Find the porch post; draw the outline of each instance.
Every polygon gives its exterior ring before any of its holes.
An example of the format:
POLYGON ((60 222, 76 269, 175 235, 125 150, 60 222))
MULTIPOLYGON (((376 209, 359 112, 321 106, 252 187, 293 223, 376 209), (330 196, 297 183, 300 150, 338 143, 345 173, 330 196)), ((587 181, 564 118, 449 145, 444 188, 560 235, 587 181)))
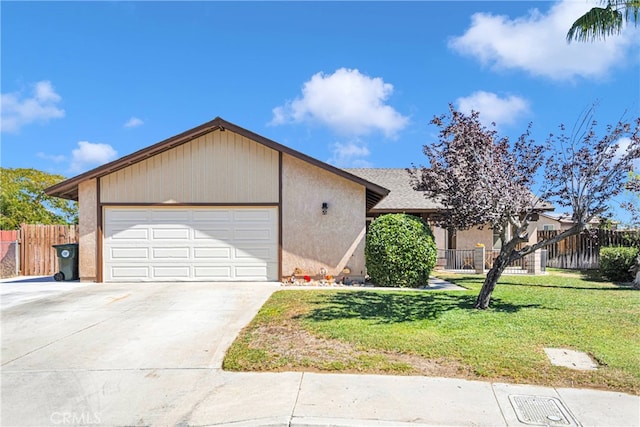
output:
POLYGON ((536 251, 529 255, 529 259, 527 265, 527 270, 529 274, 537 275, 542 274, 542 270, 541 263, 542 259, 540 250, 536 250, 536 251))
POLYGON ((476 246, 474 252, 474 264, 475 270, 477 274, 484 274, 485 252, 485 247, 483 246, 476 246))

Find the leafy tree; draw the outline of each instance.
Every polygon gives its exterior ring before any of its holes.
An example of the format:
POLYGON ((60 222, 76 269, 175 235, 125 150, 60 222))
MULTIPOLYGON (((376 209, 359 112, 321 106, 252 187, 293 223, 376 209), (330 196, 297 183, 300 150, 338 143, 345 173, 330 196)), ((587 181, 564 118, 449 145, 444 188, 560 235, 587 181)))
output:
POLYGON ((594 41, 600 39, 604 39, 608 36, 620 33, 625 22, 632 20, 637 26, 640 10, 640 0, 609 0, 600 2, 606 7, 594 7, 580 17, 573 23, 566 36, 568 42, 574 41, 594 41))
POLYGON ((428 160, 428 167, 413 167, 410 171, 415 189, 424 191, 426 196, 440 201, 444 208, 437 222, 442 227, 460 229, 489 226, 501 237, 501 250, 486 278, 475 305, 479 310, 488 308, 492 293, 500 276, 509 264, 533 252, 584 230, 593 218, 606 216, 609 201, 623 191, 632 159, 640 157, 640 117, 632 123, 621 121, 616 126, 608 126, 603 136, 597 137, 593 107, 585 112, 571 134, 567 135, 563 125, 558 136, 551 134, 544 144, 536 144, 530 137, 530 128, 513 144, 505 137, 498 137, 497 132, 482 125, 477 111, 467 116, 450 106, 449 114, 433 118, 432 123, 439 127, 439 142, 424 146, 424 153, 428 160), (545 203, 550 203, 570 209, 575 225, 554 237, 529 245, 528 227, 545 203), (532 193, 536 176, 542 171, 544 179, 537 196, 532 193), (631 140, 624 153, 620 154, 618 140, 626 136, 631 140))
POLYGON ((76 202, 48 196, 43 192, 46 188, 63 180, 64 176, 49 174, 35 169, 15 168, 0 168, 0 229, 18 229, 22 223, 39 224, 56 224, 77 223, 78 215, 76 202))

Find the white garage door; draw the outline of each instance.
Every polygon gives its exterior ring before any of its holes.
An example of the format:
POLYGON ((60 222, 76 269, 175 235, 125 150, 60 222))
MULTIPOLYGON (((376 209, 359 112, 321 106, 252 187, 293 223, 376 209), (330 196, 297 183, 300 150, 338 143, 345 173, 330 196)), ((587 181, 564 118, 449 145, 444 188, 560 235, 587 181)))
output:
POLYGON ((277 211, 276 207, 236 208, 172 208, 164 207, 142 208, 127 208, 107 207, 104 212, 103 269, 104 282, 129 281, 262 281, 277 280, 278 271, 277 238, 277 211))

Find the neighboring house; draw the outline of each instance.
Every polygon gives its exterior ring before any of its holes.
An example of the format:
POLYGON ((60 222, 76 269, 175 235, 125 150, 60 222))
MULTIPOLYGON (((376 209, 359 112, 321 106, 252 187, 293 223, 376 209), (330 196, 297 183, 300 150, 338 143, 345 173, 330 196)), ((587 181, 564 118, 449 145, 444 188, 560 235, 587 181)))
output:
MULTIPOLYGON (((572 219, 570 214, 560 213, 545 212, 540 214, 538 221, 536 223, 538 230, 547 231, 565 231, 575 225, 575 223, 572 219)), ((597 228, 600 224, 600 218, 594 218, 588 223, 588 228, 597 228)))
MULTIPOLYGON (((442 205, 431 199, 425 197, 424 192, 415 190, 411 184, 410 175, 406 169, 400 168, 362 168, 358 169, 345 169, 346 171, 390 190, 389 195, 367 212, 368 218, 371 219, 387 213, 407 213, 418 216, 430 222, 438 249, 443 250, 449 249, 468 250, 474 249, 479 242, 489 249, 500 249, 499 236, 495 235, 489 226, 474 228, 467 230, 447 230, 434 226, 430 218, 442 210, 442 205)), ((537 226, 533 223, 529 228, 529 243, 537 242, 537 226)), ((541 207, 541 210, 553 210, 552 206, 546 204, 541 207)))
POLYGON ((337 276, 348 268, 353 278, 365 275, 364 249, 366 214, 389 193, 385 187, 317 160, 216 117, 209 122, 48 188, 46 194, 79 201, 79 274, 82 281, 112 282, 171 281, 276 281, 297 271, 309 275, 325 274, 337 276))

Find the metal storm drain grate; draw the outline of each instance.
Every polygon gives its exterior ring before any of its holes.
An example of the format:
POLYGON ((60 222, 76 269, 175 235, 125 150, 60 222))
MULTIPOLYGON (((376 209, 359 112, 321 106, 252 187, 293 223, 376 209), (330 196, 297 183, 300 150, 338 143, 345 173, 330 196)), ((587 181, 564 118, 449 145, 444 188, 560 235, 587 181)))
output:
POLYGON ((580 426, 570 412, 559 399, 552 397, 525 395, 509 395, 509 399, 516 413, 518 420, 524 424, 544 426, 580 426))

